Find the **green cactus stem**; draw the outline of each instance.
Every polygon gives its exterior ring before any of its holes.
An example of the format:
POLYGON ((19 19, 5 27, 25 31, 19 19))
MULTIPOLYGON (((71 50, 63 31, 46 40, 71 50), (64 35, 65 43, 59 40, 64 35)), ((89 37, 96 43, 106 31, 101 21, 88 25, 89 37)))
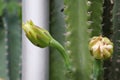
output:
MULTIPOLYGON (((49 27, 50 31, 50 34, 58 41, 63 45, 64 45, 65 39, 64 32, 65 34, 65 26, 64 28, 65 23, 63 14, 64 6, 63 0, 50 0, 50 29, 49 27)), ((48 79, 53 80, 67 80, 66 76, 65 73, 66 75, 66 70, 63 60, 59 54, 59 53, 56 49, 52 48, 50 48, 50 71, 49 75, 50 73, 50 78, 48 79)))
POLYGON ((89 0, 90 6, 88 10, 88 20, 89 28, 89 32, 91 36, 91 37, 96 36, 97 36, 101 35, 102 27, 102 23, 101 25, 103 18, 102 20, 103 8, 103 0, 89 0))
MULTIPOLYGON (((112 38, 113 30, 113 20, 112 19, 113 13, 112 9, 113 11, 113 7, 114 3, 113 0, 104 0, 104 3, 103 8, 104 6, 103 13, 103 18, 102 25, 103 23, 102 30, 102 35, 107 37, 111 39, 112 38)), ((105 60, 104 63, 104 80, 109 80, 109 77, 112 72, 111 71, 111 59, 107 59, 109 60, 105 60)))
MULTIPOLYGON (((91 5, 89 9, 90 17, 89 19, 88 17, 89 21, 93 21, 92 22, 89 27, 90 30, 92 31, 90 33, 92 34, 90 35, 91 37, 96 36, 102 35, 101 34, 102 28, 102 24, 101 24, 103 19, 102 16, 103 12, 103 8, 104 0, 89 0, 91 1, 91 5)), ((103 70, 102 72, 103 68, 103 61, 94 59, 93 62, 93 77, 92 78, 96 80, 96 79, 99 80, 103 80, 103 70)))
POLYGON ((91 77, 92 68, 92 64, 91 60, 92 61, 88 48, 88 43, 89 39, 88 28, 89 25, 87 24, 88 20, 87 12, 88 10, 87 0, 65 0, 65 9, 64 13, 65 12, 66 28, 66 35, 65 33, 66 39, 66 44, 65 44, 68 55, 69 54, 72 66, 72 74, 70 78, 70 80, 89 80, 91 79, 90 75, 91 77))
POLYGON ((96 59, 95 61, 94 59, 94 64, 93 69, 94 67, 93 74, 93 80, 104 80, 103 77, 103 60, 96 59))
POLYGON ((103 36, 105 36, 109 38, 111 38, 113 33, 112 30, 113 25, 112 18, 113 13, 112 15, 113 10, 112 12, 113 6, 113 1, 111 0, 104 0, 104 2, 103 9, 104 7, 103 12, 103 18, 102 25, 103 23, 102 28, 102 32, 103 36))
POLYGON ((21 54, 21 29, 19 21, 20 21, 17 14, 18 14, 18 10, 20 10, 19 6, 18 8, 18 3, 21 3, 16 1, 18 0, 1 0, 0 3, 0 23, 1 21, 0 26, 0 44, 1 42, 0 49, 0 79, 3 80, 20 80, 21 68, 20 63, 21 65, 21 58, 20 60, 21 54))
POLYGON ((119 63, 120 57, 120 0, 114 0, 113 12, 113 16, 112 21, 113 19, 113 33, 112 38, 114 45, 114 50, 113 57, 111 61, 111 65, 110 69, 111 71, 109 72, 111 72, 109 76, 109 80, 119 80, 120 78, 120 74, 119 76, 120 72, 120 61, 119 63))
POLYGON ((7 39, 8 51, 7 49, 8 55, 8 65, 9 73, 8 71, 9 77, 9 79, 12 80, 21 80, 21 63, 22 47, 22 39, 21 35, 22 36, 21 21, 19 17, 19 12, 20 8, 19 4, 20 4, 19 0, 7 0, 6 3, 7 4, 5 9, 6 11, 5 17, 7 24, 7 33, 8 31, 7 39))
POLYGON ((1 15, 0 17, 0 79, 7 80, 9 80, 8 70, 9 72, 8 65, 8 61, 7 57, 8 55, 7 51, 8 47, 7 42, 7 30, 5 18, 4 19, 1 15))
POLYGON ((63 46, 57 41, 53 39, 50 41, 50 46, 51 46, 57 49, 61 54, 64 59, 64 60, 66 64, 67 69, 68 68, 69 71, 71 67, 68 55, 67 55, 65 50, 63 46))
POLYGON ((94 63, 92 58, 91 57, 88 47, 88 42, 91 37, 100 35, 101 34, 102 20, 103 4, 103 0, 64 0, 65 2, 65 11, 66 29, 66 48, 69 54, 74 71, 71 80, 91 80, 93 78, 92 75, 92 70, 95 71, 95 69, 100 68, 98 67, 94 68, 94 66, 92 69, 92 65, 95 66, 99 66, 99 65, 94 63))
POLYGON ((21 25, 20 26, 21 22, 18 18, 18 16, 12 15, 8 17, 7 20, 8 24, 7 22, 8 32, 7 39, 8 37, 8 44, 7 42, 8 46, 8 51, 9 55, 8 53, 9 66, 8 69, 9 67, 9 72, 10 80, 19 80, 20 79, 21 71, 21 57, 22 53, 21 55, 22 51, 21 53, 22 49, 22 36, 21 38, 22 34, 21 25))

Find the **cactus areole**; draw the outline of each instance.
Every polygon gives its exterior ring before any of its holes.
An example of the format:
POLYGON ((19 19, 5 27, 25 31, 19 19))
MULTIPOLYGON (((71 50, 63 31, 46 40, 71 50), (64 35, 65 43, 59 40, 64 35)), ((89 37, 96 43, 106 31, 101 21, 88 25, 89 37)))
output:
POLYGON ((92 55, 95 59, 105 59, 110 58, 113 52, 113 43, 106 37, 99 36, 97 37, 98 36, 94 37, 90 40, 89 44, 89 48, 92 55))

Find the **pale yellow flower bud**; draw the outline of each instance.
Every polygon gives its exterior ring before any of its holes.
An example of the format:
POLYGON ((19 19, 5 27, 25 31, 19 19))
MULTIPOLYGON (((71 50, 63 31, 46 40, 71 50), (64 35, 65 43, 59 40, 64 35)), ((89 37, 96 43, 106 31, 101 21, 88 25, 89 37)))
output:
POLYGON ((105 59, 110 58, 113 52, 113 43, 106 37, 98 36, 100 37, 95 36, 97 37, 93 37, 90 41, 89 44, 89 48, 91 52, 91 53, 95 59, 105 59))

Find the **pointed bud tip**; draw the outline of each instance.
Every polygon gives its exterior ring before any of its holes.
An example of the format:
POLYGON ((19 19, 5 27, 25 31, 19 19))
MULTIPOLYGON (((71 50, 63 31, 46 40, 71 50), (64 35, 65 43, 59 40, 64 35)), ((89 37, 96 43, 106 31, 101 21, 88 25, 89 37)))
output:
POLYGON ((31 21, 27 21, 26 23, 22 23, 22 29, 26 32, 27 32, 32 29, 30 28, 35 25, 32 23, 31 25, 31 21))
POLYGON ((52 37, 51 36, 47 30, 41 28, 36 26, 32 21, 33 20, 30 20, 25 23, 22 23, 22 27, 25 32, 28 39, 35 45, 42 48, 49 46, 49 43, 52 37))

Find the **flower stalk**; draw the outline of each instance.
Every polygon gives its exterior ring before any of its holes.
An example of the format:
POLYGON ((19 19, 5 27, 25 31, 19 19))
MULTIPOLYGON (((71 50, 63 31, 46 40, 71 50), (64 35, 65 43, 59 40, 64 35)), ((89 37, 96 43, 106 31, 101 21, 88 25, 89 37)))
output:
POLYGON ((66 66, 70 71, 71 68, 69 59, 68 55, 67 55, 65 50, 63 46, 57 41, 54 39, 53 38, 50 42, 50 46, 56 48, 61 54, 66 64, 66 66))
POLYGON ((94 59, 93 64, 93 80, 104 80, 103 77, 104 72, 103 71, 103 60, 98 59, 94 59))

